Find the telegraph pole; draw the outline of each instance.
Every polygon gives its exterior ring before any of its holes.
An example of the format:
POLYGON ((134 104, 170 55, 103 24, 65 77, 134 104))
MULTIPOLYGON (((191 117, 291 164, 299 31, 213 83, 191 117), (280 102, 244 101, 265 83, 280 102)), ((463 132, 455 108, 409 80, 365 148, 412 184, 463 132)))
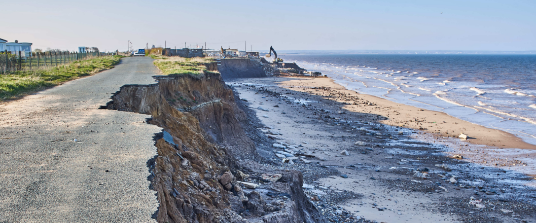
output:
POLYGON ((131 41, 127 40, 127 54, 129 52, 130 48, 130 42, 131 41))

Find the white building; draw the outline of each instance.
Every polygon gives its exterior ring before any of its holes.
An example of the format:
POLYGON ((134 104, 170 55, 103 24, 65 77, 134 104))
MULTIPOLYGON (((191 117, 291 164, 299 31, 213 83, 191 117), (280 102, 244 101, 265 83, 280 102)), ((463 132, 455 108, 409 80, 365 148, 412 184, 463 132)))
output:
POLYGON ((1 38, 0 39, 0 51, 3 52, 6 50, 6 46, 7 40, 5 40, 1 38))
POLYGON ((18 52, 24 52, 24 55, 31 55, 32 50, 31 47, 32 43, 22 42, 19 43, 18 40, 15 40, 15 42, 9 42, 5 43, 5 49, 3 50, 6 50, 11 53, 17 55, 20 53, 18 52))

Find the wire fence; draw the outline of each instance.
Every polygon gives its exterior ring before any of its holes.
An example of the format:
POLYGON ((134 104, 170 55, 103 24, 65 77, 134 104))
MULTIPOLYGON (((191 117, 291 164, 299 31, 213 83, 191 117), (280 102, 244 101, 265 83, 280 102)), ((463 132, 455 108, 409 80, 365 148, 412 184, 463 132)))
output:
POLYGON ((0 73, 5 74, 10 73, 14 73, 18 71, 29 71, 34 70, 45 69, 69 63, 73 61, 93 58, 112 55, 115 55, 116 53, 91 52, 89 53, 63 52, 51 52, 31 53, 31 55, 24 55, 19 50, 18 54, 13 54, 7 51, 3 52, 0 52, 0 73))

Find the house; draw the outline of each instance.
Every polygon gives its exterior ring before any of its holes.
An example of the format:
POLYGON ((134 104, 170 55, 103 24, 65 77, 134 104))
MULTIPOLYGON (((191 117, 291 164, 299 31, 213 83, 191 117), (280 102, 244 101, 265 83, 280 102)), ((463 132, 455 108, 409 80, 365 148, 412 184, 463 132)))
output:
POLYGON ((246 52, 247 56, 250 57, 259 58, 259 52, 246 52))
POLYGON ((18 40, 15 40, 15 42, 9 42, 5 43, 5 49, 13 54, 18 55, 20 51, 21 53, 25 55, 31 55, 32 50, 31 47, 32 43, 24 42, 20 42, 19 44, 18 40))
POLYGON ((6 50, 6 46, 7 40, 5 40, 1 38, 0 39, 0 51, 3 52, 6 50))
POLYGON ((229 56, 237 56, 238 52, 238 49, 232 49, 228 48, 230 49, 225 49, 225 54, 229 56))

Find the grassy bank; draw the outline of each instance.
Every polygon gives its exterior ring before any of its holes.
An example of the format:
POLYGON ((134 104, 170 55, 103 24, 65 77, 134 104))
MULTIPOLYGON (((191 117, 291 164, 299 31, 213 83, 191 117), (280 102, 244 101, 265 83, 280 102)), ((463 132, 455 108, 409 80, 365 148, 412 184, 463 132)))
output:
POLYGON ((79 77, 91 75, 107 69, 113 68, 117 64, 118 64, 122 56, 107 56, 105 57, 76 61, 69 64, 43 69, 32 71, 22 71, 11 74, 0 75, 0 101, 16 98, 26 94, 61 84, 79 77))
POLYGON ((214 60, 210 58, 193 58, 171 57, 157 56, 151 55, 152 58, 155 59, 154 63, 161 71, 165 75, 177 74, 180 75, 187 75, 200 76, 205 73, 212 72, 217 72, 215 71, 207 71, 206 63, 214 62, 214 60))

